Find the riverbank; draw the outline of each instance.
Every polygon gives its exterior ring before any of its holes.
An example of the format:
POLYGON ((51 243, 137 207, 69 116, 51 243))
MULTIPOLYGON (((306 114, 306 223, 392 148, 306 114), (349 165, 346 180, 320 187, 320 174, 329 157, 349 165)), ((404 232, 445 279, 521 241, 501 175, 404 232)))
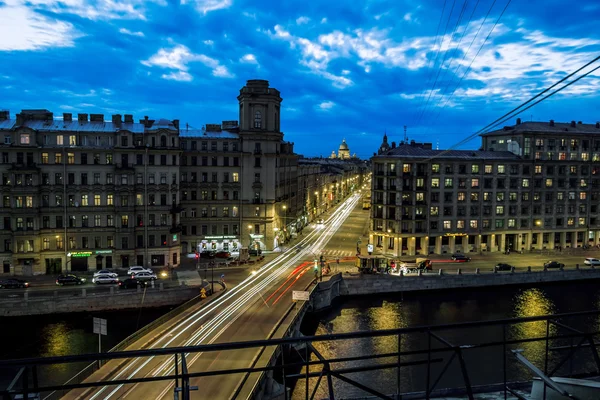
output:
POLYGON ((368 295, 439 290, 476 288, 534 284, 558 282, 582 282, 600 279, 600 269, 588 268, 576 268, 574 269, 566 269, 514 272, 489 272, 481 273, 477 271, 465 274, 458 268, 453 274, 446 272, 407 275, 402 276, 383 274, 370 275, 345 273, 333 275, 328 281, 320 282, 311 294, 310 307, 313 312, 322 310, 331 306, 332 302, 339 297, 352 297, 368 295))

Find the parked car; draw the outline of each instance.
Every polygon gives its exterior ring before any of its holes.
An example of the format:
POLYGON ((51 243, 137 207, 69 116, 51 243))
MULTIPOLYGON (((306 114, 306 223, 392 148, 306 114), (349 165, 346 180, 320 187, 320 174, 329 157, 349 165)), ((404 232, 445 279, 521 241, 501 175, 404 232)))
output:
POLYGON ((226 259, 231 258, 231 253, 227 251, 220 251, 215 253, 215 258, 219 258, 226 259))
POLYGON ((544 262, 544 267, 549 268, 564 268, 565 265, 556 261, 549 261, 545 263, 544 262))
POLYGON ((145 268, 141 266, 133 266, 128 269, 127 274, 128 276, 134 275, 140 272, 149 272, 151 273, 154 272, 150 269, 145 268))
POLYGON ((113 278, 119 277, 118 276, 118 274, 112 271, 105 269, 97 271, 93 274, 93 278, 96 278, 102 276, 107 276, 113 278))
POLYGON ((594 258, 585 258, 584 263, 586 265, 595 266, 600 265, 600 259, 594 258))
POLYGON ((462 254, 453 254, 451 257, 452 260, 456 262, 467 262, 471 261, 471 258, 466 256, 462 254))
POLYGON ((113 276, 106 274, 102 274, 92 279, 92 282, 96 284, 112 284, 117 283, 119 282, 119 278, 117 276, 113 276))
POLYGON ((118 283, 120 289, 126 289, 137 288, 139 284, 139 286, 146 286, 146 282, 138 280, 139 279, 133 278, 128 278, 123 280, 118 283))
POLYGON ((86 282, 86 278, 80 277, 76 275, 72 274, 63 274, 65 275, 60 275, 57 277, 56 284, 60 286, 68 284, 73 284, 78 285, 82 284, 86 282))
POLYGON ((216 253, 213 251, 204 251, 200 253, 200 258, 212 259, 215 258, 216 253))
POLYGON ((252 256, 258 256, 262 254, 262 250, 260 249, 249 249, 248 252, 249 255, 252 256))
POLYGON ((511 271, 513 267, 512 265, 504 263, 500 263, 495 266, 495 270, 498 271, 511 271))
POLYGON ((28 288, 30 284, 26 281, 20 279, 10 278, 8 279, 0 280, 0 288, 10 289, 21 288, 28 288))
POLYGON ((157 279, 157 275, 155 273, 151 272, 140 272, 136 274, 135 273, 134 278, 141 282, 152 281, 157 279))

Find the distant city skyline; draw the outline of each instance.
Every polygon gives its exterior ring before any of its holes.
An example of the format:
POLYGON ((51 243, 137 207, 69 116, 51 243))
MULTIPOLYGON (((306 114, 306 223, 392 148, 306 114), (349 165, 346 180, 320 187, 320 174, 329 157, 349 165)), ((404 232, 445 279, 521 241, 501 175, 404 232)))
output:
MULTIPOLYGON (((13 116, 22 109, 47 109, 60 116, 63 112, 81 113, 134 114, 134 119, 177 119, 193 128, 238 118, 237 94, 247 79, 265 79, 282 93, 281 128, 287 141, 294 142, 296 151, 307 157, 329 156, 345 138, 352 152, 363 159, 374 155, 387 131, 389 143, 402 141, 406 125, 408 138, 447 149, 597 56, 600 45, 600 35, 594 27, 600 15, 598 2, 587 0, 565 8, 562 1, 509 2, 505 0, 397 2, 368 1, 358 8, 355 3, 302 2, 297 1, 269 4, 268 8, 258 2, 233 0, 197 0, 179 2, 130 0, 90 2, 86 0, 0 0, 0 88, 3 94, 0 109, 9 109, 13 116)), ((546 101, 519 115, 523 120, 594 123, 599 120, 597 102, 600 74, 596 72, 546 101)), ((461 148, 478 149, 481 141, 476 138, 461 148)), ((501 125, 515 124, 515 117, 501 125)))

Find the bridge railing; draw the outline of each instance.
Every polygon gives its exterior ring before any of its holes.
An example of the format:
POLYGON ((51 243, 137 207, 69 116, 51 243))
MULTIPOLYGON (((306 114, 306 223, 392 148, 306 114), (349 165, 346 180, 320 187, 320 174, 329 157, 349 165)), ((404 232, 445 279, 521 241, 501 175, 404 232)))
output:
MULTIPOLYGON (((480 368, 491 366, 499 376, 499 388, 507 394, 515 392, 514 378, 518 375, 528 380, 537 375, 553 391, 556 385, 550 378, 557 375, 575 376, 580 373, 600 374, 600 361, 595 336, 600 334, 597 323, 600 310, 583 312, 392 329, 252 341, 81 355, 0 361, 0 369, 18 369, 23 377, 9 388, 0 391, 0 398, 12 400, 17 394, 27 398, 28 394, 61 390, 83 390, 83 399, 93 390, 107 386, 141 384, 160 381, 173 382, 184 400, 189 399, 190 381, 200 379, 221 379, 226 376, 268 372, 284 387, 296 385, 297 397, 313 398, 319 390, 321 397, 335 398, 341 384, 380 398, 398 398, 406 387, 401 378, 408 369, 418 368, 422 397, 428 398, 439 392, 437 388, 445 374, 454 374, 451 381, 472 399, 478 388, 473 379, 480 368), (40 384, 35 378, 39 367, 46 365, 80 362, 142 359, 161 357, 174 363, 164 374, 97 379, 57 386, 40 384), (217 370, 188 371, 187 360, 201 353, 239 351, 279 347, 278 364, 217 370), (395 388, 377 386, 377 380, 368 375, 374 371, 385 374, 385 380, 394 384, 395 388), (362 347, 352 354, 328 351, 332 346, 343 348, 362 347), (576 353, 580 363, 583 351, 589 356, 578 370, 572 362, 576 353), (488 349, 486 358, 476 357, 477 352, 488 349), (449 368, 455 359, 459 368, 449 368), (408 346, 415 343, 415 337, 421 339, 417 346, 408 346), (483 328, 487 329, 488 336, 482 336, 483 328), (494 335, 490 334, 490 328, 496 329, 494 335), (385 339, 385 345, 376 341, 385 339), (533 344, 536 352, 530 351, 533 344)), ((286 388, 281 394, 287 399, 290 393, 286 388)))

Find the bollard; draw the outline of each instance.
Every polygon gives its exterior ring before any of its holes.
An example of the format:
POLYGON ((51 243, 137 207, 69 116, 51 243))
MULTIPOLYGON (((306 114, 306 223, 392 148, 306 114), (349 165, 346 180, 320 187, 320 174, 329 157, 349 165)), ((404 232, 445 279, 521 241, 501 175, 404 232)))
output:
POLYGON ((578 264, 576 264, 576 270, 579 270, 580 269, 580 265, 578 264))
POLYGON ((114 295, 115 291, 115 287, 112 287, 111 285, 110 290, 110 294, 111 296, 114 295))
POLYGON ((29 298, 28 293, 29 292, 25 292, 24 295, 24 299, 27 303, 28 300, 28 296, 29 298))
POLYGON ((139 283, 137 286, 137 292, 140 293, 141 293, 141 286, 139 283))
POLYGON ((422 276, 422 270, 419 269, 418 271, 418 275, 419 277, 422 276))
POLYGON ((480 274, 480 269, 478 268, 476 268, 475 272, 476 274, 480 274))
POLYGON ((441 269, 439 269, 438 274, 439 275, 441 275, 439 276, 443 275, 443 270, 441 269))
POLYGON ((546 272, 548 271, 547 266, 544 266, 543 271, 546 272))
POLYGON ((153 280, 151 280, 151 288, 154 289, 155 287, 155 281, 153 280))
POLYGON ((86 289, 82 289, 82 297, 86 297, 87 291, 86 289))
POLYGON ((457 275, 461 275, 462 273, 460 268, 458 268, 457 271, 457 275))
POLYGON ((159 291, 163 291, 164 289, 164 284, 165 283, 161 282, 159 284, 159 291))
POLYGON ((515 267, 511 267, 511 273, 514 273, 515 271, 515 267))
POLYGON ((528 266, 527 268, 527 272, 531 272, 532 270, 531 271, 531 266, 528 266))

